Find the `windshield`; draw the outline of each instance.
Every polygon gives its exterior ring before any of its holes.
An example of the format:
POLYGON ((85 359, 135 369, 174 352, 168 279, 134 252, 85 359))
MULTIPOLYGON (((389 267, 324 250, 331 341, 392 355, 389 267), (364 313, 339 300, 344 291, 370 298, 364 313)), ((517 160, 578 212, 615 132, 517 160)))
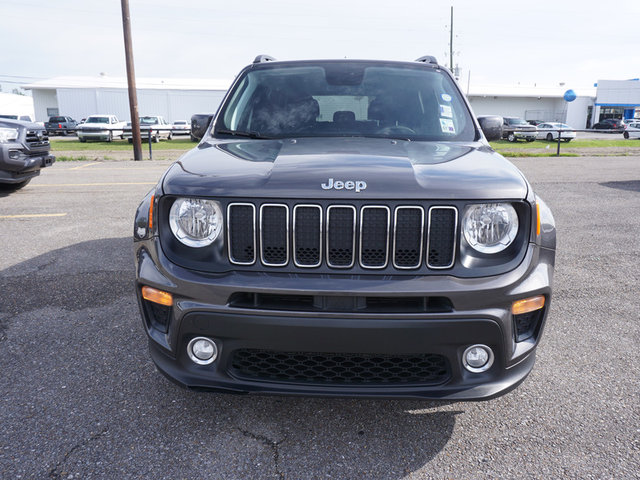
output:
POLYGON ((158 124, 158 118, 156 117, 140 117, 140 122, 141 124, 150 125, 158 124))
POLYGON ((240 135, 272 138, 346 136, 362 136, 419 140, 475 140, 475 130, 469 111, 450 77, 439 70, 418 66, 414 67, 362 62, 321 62, 311 65, 294 64, 249 70, 236 85, 220 112, 215 127, 215 135, 240 135))
POLYGON ((518 118, 508 118, 507 121, 509 125, 529 125, 525 120, 518 118))
POLYGON ((108 124, 109 122, 109 118, 107 117, 88 117, 86 121, 86 123, 101 123, 108 124))

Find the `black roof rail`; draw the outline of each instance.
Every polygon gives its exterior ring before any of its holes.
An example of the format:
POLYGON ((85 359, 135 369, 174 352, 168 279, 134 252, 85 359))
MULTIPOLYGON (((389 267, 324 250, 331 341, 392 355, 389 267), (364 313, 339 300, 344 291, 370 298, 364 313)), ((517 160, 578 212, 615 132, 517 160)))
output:
POLYGON ((420 62, 433 64, 438 65, 437 59, 434 56, 428 55, 416 59, 416 62, 420 62))
POLYGON ((276 59, 270 56, 266 55, 262 54, 264 55, 259 55, 255 58, 253 62, 254 64, 258 63, 262 63, 271 61, 275 61, 276 59))

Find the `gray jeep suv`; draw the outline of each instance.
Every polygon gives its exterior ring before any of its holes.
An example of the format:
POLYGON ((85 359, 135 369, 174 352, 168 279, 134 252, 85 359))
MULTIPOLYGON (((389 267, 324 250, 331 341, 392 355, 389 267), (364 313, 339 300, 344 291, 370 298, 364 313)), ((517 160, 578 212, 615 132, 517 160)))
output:
POLYGON ((456 400, 490 398, 505 393, 523 381, 532 368, 550 304, 555 252, 555 229, 552 214, 516 167, 492 150, 452 75, 431 56, 412 62, 338 60, 332 61, 277 61, 262 55, 240 73, 213 119, 205 119, 200 144, 173 164, 139 205, 134 224, 136 291, 153 361, 165 376, 190 389, 243 393, 409 397, 456 400))

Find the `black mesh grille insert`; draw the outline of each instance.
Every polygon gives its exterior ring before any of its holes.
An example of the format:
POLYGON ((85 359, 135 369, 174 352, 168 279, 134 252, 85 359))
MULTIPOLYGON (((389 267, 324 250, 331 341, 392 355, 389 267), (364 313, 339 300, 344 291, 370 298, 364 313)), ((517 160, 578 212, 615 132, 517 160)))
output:
POLYGON ((431 354, 388 355, 340 353, 284 352, 250 349, 240 349, 233 353, 230 374, 236 377, 258 380, 318 384, 366 385, 405 384, 425 384, 434 385, 446 382, 450 376, 450 369, 447 359, 441 355, 431 354))
POLYGON ((328 226, 328 261, 332 266, 347 267, 353 264, 354 258, 354 252, 353 248, 354 242, 354 224, 355 210, 350 207, 330 207, 329 211, 328 226))
POLYGON ((261 240, 262 256, 264 264, 277 265, 286 265, 288 258, 288 248, 287 239, 288 231, 287 226, 288 220, 287 207, 278 205, 263 205, 261 212, 261 240))
POLYGON ((229 217, 228 221, 230 252, 231 261, 237 263, 252 264, 255 260, 255 250, 254 213, 254 207, 250 205, 231 205, 229 208, 229 217))
POLYGON ((423 227, 423 210, 419 208, 399 208, 396 212, 396 227, 394 250, 394 261, 396 266, 403 268, 416 268, 420 266, 421 258, 423 227))
POLYGON ((321 208, 310 206, 299 206, 295 208, 295 220, 294 231, 295 249, 294 256, 297 264, 305 266, 317 266, 320 262, 321 240, 321 208))
POLYGON ((427 263, 429 267, 440 267, 442 268, 452 266, 454 256, 454 252, 456 225, 456 210, 449 208, 434 208, 430 210, 430 220, 427 259, 427 263))
POLYGON ((387 264, 389 212, 386 208, 374 208, 363 208, 361 222, 361 265, 367 267, 382 267, 387 264))

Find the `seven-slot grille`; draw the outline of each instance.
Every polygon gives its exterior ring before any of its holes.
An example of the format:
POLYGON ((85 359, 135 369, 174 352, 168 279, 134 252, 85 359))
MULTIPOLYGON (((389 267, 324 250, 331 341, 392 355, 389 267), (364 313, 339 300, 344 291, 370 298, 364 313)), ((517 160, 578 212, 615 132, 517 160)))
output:
POLYGON ((301 268, 320 267, 324 262, 329 268, 342 269, 352 268, 357 264, 364 269, 384 269, 390 264, 397 269, 418 269, 424 264, 431 269, 442 269, 451 268, 455 262, 455 256, 458 214, 456 208, 451 206, 398 206, 393 209, 384 205, 367 205, 357 208, 351 205, 332 205, 325 208, 314 204, 298 204, 293 207, 280 203, 266 203, 256 206, 250 203, 229 203, 227 210, 227 230, 228 252, 230 262, 238 265, 252 265, 258 261, 267 267, 283 267, 292 261, 295 266, 301 268))

